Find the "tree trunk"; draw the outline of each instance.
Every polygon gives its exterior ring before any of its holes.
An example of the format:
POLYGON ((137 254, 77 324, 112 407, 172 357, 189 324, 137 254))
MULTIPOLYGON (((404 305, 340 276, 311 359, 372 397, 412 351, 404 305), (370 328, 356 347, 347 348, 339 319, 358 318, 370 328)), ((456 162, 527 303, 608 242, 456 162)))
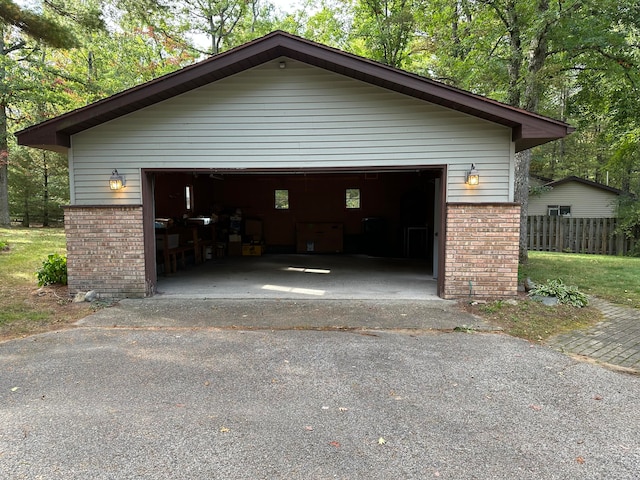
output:
POLYGON ((504 16, 509 36, 509 41, 510 45, 508 66, 509 82, 507 97, 507 102, 513 106, 520 107, 521 95, 521 88, 520 84, 522 63, 523 63, 522 34, 520 27, 520 20, 517 13, 515 0, 510 0, 505 6, 506 10, 504 16))
MULTIPOLYGON (((520 106, 529 111, 536 112, 539 105, 541 87, 539 75, 545 63, 548 54, 547 39, 550 24, 543 22, 534 33, 528 45, 528 64, 522 89, 516 88, 521 82, 520 76, 516 77, 514 68, 517 64, 521 65, 524 57, 522 42, 518 40, 521 34, 520 21, 517 15, 514 2, 508 2, 507 17, 513 22, 510 33, 511 37, 511 65, 509 70, 510 82, 510 103, 515 106, 520 106), (518 100, 523 104, 513 103, 516 99, 516 93, 518 100), (517 33, 517 39, 513 38, 517 33)), ((527 225, 529 184, 529 173, 531 161, 531 152, 527 150, 515 155, 515 177, 514 200, 521 205, 520 222, 519 263, 526 263, 528 259, 527 241, 528 237, 527 225)), ((549 0, 538 0, 536 7, 539 16, 544 15, 549 6, 549 0)))
POLYGON ((47 153, 43 151, 42 153, 43 159, 43 187, 44 185, 43 194, 43 227, 49 227, 49 183, 48 172, 47 157, 47 153))
POLYGON ((9 201, 8 192, 8 155, 7 126, 6 105, 0 105, 0 226, 5 227, 10 227, 9 201))
MULTIPOLYGON (((9 157, 8 150, 7 127, 7 108, 4 99, 0 104, 0 227, 10 227, 9 201, 8 192, 8 163, 9 157)), ((0 23, 0 55, 5 55, 4 33, 4 29, 0 23)), ((5 74, 4 67, 0 65, 0 85, 5 92, 5 74)))
POLYGON ((515 177, 514 200, 521 206, 520 217, 519 255, 519 262, 522 264, 528 262, 528 234, 527 227, 528 207, 529 185, 529 169, 531 161, 531 150, 526 150, 515 154, 515 177))

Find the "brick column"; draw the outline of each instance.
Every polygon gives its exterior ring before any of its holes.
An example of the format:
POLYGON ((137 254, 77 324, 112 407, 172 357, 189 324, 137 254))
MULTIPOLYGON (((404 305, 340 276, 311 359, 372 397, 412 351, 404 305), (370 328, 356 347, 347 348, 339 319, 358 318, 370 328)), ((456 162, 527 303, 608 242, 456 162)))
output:
POLYGON ((70 206, 65 208, 65 229, 67 249, 68 284, 71 293, 94 290, 104 297, 144 297, 146 293, 143 224, 142 206, 70 206))
POLYGON ((456 204, 447 204, 446 219, 445 272, 443 297, 451 299, 456 298, 496 298, 513 297, 517 295, 519 239, 520 206, 515 204, 456 204))

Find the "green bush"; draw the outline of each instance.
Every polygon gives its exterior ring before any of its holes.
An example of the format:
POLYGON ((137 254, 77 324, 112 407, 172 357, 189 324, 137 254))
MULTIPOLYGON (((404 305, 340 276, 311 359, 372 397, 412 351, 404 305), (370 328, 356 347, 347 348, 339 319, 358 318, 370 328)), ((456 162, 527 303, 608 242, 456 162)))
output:
MULTIPOLYGON (((627 238, 636 239, 640 239, 640 201, 635 197, 631 195, 621 195, 618 200, 617 209, 616 213, 618 218, 618 223, 616 229, 616 233, 624 235, 627 238)), ((640 257, 640 242, 636 242, 633 248, 626 253, 630 256, 640 257)))
POLYGON ((565 304, 577 307, 583 307, 588 305, 588 300, 587 296, 579 291, 576 286, 566 286, 561 279, 557 279, 553 280, 547 280, 547 282, 543 284, 537 284, 529 293, 530 296, 536 296, 557 297, 559 304, 565 304))
POLYGON ((67 285, 67 261, 66 257, 59 254, 49 254, 47 260, 44 261, 41 268, 36 273, 38 280, 38 286, 41 286, 53 284, 58 284, 67 285))
POLYGON ((8 242, 5 241, 0 239, 0 251, 4 251, 4 250, 8 249, 8 242))

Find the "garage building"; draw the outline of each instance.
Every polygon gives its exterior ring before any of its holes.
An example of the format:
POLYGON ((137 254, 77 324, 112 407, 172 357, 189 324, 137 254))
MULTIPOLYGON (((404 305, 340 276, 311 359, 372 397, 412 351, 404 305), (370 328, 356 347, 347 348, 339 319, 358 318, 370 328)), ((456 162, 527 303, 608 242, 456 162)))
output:
POLYGON ((514 203, 514 153, 566 136, 572 130, 567 124, 519 109, 282 32, 275 32, 239 47, 82 108, 25 129, 16 135, 21 145, 69 153, 71 203, 65 210, 70 291, 96 290, 105 296, 136 297, 154 295, 159 277, 171 274, 185 263, 200 264, 215 256, 298 254, 350 254, 420 259, 437 279, 437 294, 444 298, 516 296, 520 206, 514 203))

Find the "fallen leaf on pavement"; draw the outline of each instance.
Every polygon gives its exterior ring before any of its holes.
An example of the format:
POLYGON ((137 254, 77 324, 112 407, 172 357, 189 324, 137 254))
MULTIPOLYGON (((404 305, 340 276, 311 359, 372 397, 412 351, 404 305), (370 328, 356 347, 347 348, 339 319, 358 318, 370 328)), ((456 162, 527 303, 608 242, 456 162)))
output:
POLYGON ((336 441, 333 441, 329 443, 330 445, 335 447, 338 448, 340 447, 340 443, 336 441))
POLYGON ((381 445, 383 445, 387 443, 385 439, 382 437, 381 436, 378 440, 378 444, 381 445))
POLYGON ((594 400, 602 400, 603 398, 603 397, 599 395, 595 395, 594 398, 594 400))
POLYGON ((581 456, 580 456, 576 458, 576 461, 580 464, 584 464, 585 462, 584 458, 581 456))
POLYGON ((536 411, 538 411, 542 410, 542 407, 538 405, 530 405, 530 408, 536 411))
POLYGON ((305 428, 304 426, 305 430, 309 431, 313 431, 313 427, 311 426, 305 426, 305 428))
POLYGON ((224 426, 223 425, 220 429, 221 434, 222 433, 226 433, 230 432, 230 429, 224 426))

